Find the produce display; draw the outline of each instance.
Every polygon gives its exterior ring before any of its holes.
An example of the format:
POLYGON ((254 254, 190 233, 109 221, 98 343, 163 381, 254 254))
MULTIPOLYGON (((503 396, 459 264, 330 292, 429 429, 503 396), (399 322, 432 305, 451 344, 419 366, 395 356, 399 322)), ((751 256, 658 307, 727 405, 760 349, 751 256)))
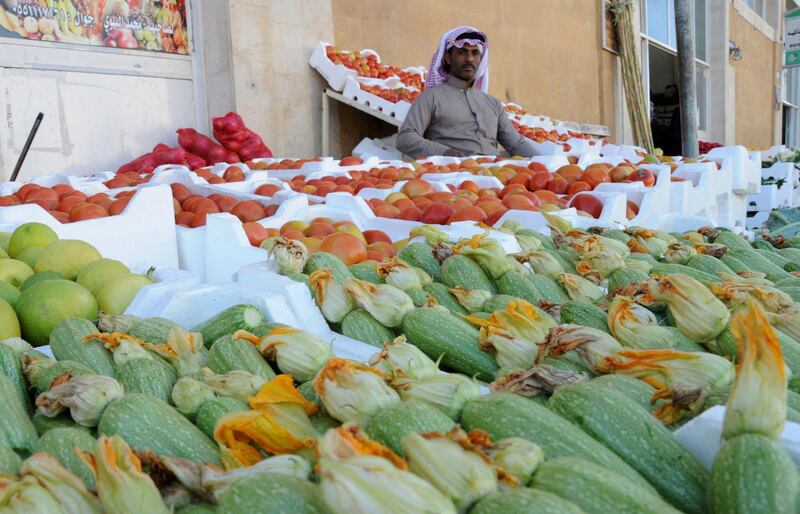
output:
POLYGON ((421 73, 403 70, 394 66, 382 64, 377 54, 361 52, 346 52, 340 51, 331 45, 327 45, 325 51, 327 56, 333 64, 340 65, 357 72, 358 76, 366 78, 375 78, 384 79, 392 77, 397 77, 404 84, 420 91, 424 88, 424 78, 421 73))
POLYGON ((369 85, 361 83, 359 86, 361 90, 368 92, 393 103, 404 101, 412 103, 420 93, 419 90, 403 88, 385 88, 378 85, 369 85))
MULTIPOLYGON (((274 215, 278 208, 279 204, 265 206, 254 200, 239 200, 230 194, 214 193, 205 196, 193 193, 185 186, 178 183, 170 184, 173 196, 173 205, 175 212, 175 224, 192 228, 205 226, 207 215, 223 212, 229 213, 237 217, 244 223, 253 222, 274 215)), ((272 188, 263 187, 257 194, 266 197, 268 192, 274 192, 272 188)))
POLYGON ((112 197, 104 192, 88 195, 66 184, 58 184, 51 187, 45 187, 34 184, 24 184, 14 194, 0 196, 0 207, 27 204, 34 204, 39 206, 61 223, 67 223, 117 215, 124 211, 135 191, 122 191, 112 197))

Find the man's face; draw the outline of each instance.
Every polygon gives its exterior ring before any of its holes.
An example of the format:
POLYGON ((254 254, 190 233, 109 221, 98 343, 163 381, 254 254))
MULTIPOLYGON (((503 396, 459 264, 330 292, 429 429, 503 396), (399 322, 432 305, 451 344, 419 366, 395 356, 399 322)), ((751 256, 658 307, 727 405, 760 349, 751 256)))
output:
POLYGON ((476 71, 481 59, 481 52, 478 46, 466 44, 462 48, 454 47, 445 54, 445 61, 449 66, 451 74, 460 79, 466 81, 472 81, 475 77, 476 71))

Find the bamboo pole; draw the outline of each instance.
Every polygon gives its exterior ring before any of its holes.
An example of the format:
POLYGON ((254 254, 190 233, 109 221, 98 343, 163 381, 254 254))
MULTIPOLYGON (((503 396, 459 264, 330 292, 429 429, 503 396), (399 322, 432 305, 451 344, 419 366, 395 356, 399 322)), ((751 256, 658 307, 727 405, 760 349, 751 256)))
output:
POLYGON ((635 143, 643 147, 650 153, 654 153, 654 148, 650 124, 649 99, 646 94, 642 79, 642 72, 638 52, 638 39, 633 30, 631 0, 611 0, 609 7, 614 16, 613 20, 617 37, 619 49, 624 91, 635 143))

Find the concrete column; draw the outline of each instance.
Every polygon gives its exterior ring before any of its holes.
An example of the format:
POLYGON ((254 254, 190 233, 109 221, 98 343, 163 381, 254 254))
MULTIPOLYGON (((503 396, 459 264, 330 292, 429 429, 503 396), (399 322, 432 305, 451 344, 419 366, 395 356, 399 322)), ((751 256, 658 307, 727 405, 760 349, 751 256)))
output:
POLYGON ((729 22, 731 3, 727 1, 710 1, 709 6, 709 12, 707 28, 709 32, 709 41, 708 56, 710 67, 709 74, 710 88, 707 102, 708 106, 708 127, 707 132, 709 140, 726 144, 735 144, 735 70, 729 61, 729 55, 728 44, 730 39, 729 22))
POLYGON ((697 118, 696 71, 695 64, 694 19, 692 2, 688 0, 675 0, 675 19, 677 42, 679 79, 679 88, 681 123, 682 154, 687 157, 694 157, 698 156, 697 118))

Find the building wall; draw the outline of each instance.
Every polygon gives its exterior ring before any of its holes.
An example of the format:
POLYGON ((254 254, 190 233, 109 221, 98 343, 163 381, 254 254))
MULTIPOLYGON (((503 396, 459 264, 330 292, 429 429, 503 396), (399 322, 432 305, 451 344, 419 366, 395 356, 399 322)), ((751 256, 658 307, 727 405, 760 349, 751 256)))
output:
POLYGON ((774 121, 781 114, 774 109, 775 95, 774 90, 776 75, 781 69, 780 54, 780 47, 771 37, 753 23, 749 13, 738 7, 730 9, 729 24, 729 38, 742 50, 742 59, 738 61, 729 61, 734 73, 735 101, 735 134, 732 143, 755 147, 768 147, 780 138, 774 121))
POLYGON ((595 0, 506 0, 494 4, 475 0, 452 2, 373 0, 332 0, 334 41, 338 48, 348 49, 371 48, 377 51, 386 62, 401 66, 428 66, 441 36, 449 29, 462 25, 472 25, 487 33, 490 41, 490 93, 504 101, 518 102, 529 111, 571 121, 606 125, 614 129, 615 104, 613 92, 615 55, 601 49, 601 4, 595 0))

